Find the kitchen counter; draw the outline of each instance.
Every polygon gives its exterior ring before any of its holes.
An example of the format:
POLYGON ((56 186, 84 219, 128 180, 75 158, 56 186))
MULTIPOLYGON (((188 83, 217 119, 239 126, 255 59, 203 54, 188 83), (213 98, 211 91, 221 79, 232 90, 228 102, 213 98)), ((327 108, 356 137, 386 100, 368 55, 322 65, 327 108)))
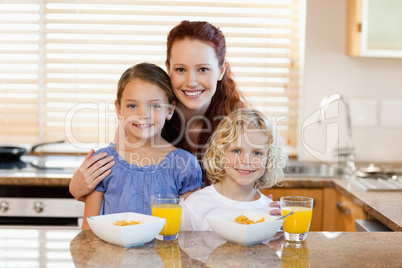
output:
POLYGON ((309 233, 307 240, 301 243, 288 242, 284 241, 283 233, 279 233, 272 239, 260 244, 249 246, 244 246, 230 243, 220 238, 212 232, 181 232, 177 241, 160 241, 154 240, 140 247, 124 248, 110 244, 101 240, 91 231, 52 229, 8 229, 3 226, 0 230, 0 266, 7 267, 118 267, 263 267, 401 267, 402 259, 402 232, 377 232, 373 233, 359 232, 313 232, 309 233))
POLYGON ((350 199, 355 203, 361 207, 369 214, 385 225, 393 231, 402 231, 402 191, 365 191, 360 188, 351 182, 343 178, 317 178, 287 177, 281 182, 281 187, 288 188, 333 188, 350 199))
POLYGON ((75 171, 86 157, 77 155, 23 155, 19 161, 0 163, 0 185, 34 186, 43 186, 68 187, 71 179, 75 171))
MULTIPOLYGON (((324 188, 329 187, 334 188, 352 200, 372 216, 394 231, 402 231, 402 192, 398 191, 381 191, 369 192, 362 190, 345 179, 337 178, 327 178, 323 179, 317 178, 285 178, 282 183, 282 187, 289 188, 324 188)), ((45 173, 38 177, 33 176, 29 177, 21 175, 8 176, 0 172, 0 185, 13 185, 36 186, 53 186, 68 187, 70 181, 72 176, 72 173, 63 177, 59 177, 51 173, 45 173)))
POLYGON ((334 179, 334 188, 341 193, 349 198, 355 203, 362 207, 368 214, 374 217, 393 231, 402 231, 402 191, 375 191, 369 192, 362 190, 351 182, 344 179, 334 179))
POLYGON ((0 186, 8 185, 21 186, 47 186, 64 187, 68 187, 70 182, 74 172, 64 173, 46 172, 42 171, 32 172, 21 172, 17 171, 12 173, 10 172, 5 172, 0 170, 0 186))
MULTIPOLYGON (((391 229, 395 231, 402 231, 402 191, 365 191, 348 181, 342 178, 310 178, 294 176, 292 177, 287 176, 281 183, 281 186, 285 188, 334 188, 341 193, 349 198, 358 205, 362 207, 365 211, 391 229)), ((43 157, 37 158, 25 156, 24 160, 32 167, 27 169, 7 170, 0 169, 0 186, 4 185, 31 186, 44 186, 67 187, 75 170, 75 166, 79 166, 84 156, 70 156, 66 159, 65 156, 48 156, 45 162, 43 157), (63 164, 63 168, 59 167, 63 164)))

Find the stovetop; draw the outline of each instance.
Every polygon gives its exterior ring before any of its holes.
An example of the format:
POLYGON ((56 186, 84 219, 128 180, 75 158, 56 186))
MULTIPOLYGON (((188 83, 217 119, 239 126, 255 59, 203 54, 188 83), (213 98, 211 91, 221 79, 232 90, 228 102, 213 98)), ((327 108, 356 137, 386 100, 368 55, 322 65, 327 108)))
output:
POLYGON ((0 169, 1 173, 26 172, 39 172, 66 173, 73 173, 81 164, 85 158, 85 156, 65 155, 45 155, 41 156, 31 155, 23 155, 19 161, 5 162, 0 162, 0 169))
POLYGON ((384 176, 364 177, 353 177, 351 180, 353 183, 364 190, 369 191, 401 191, 402 189, 402 175, 395 175, 397 174, 385 177, 384 176))

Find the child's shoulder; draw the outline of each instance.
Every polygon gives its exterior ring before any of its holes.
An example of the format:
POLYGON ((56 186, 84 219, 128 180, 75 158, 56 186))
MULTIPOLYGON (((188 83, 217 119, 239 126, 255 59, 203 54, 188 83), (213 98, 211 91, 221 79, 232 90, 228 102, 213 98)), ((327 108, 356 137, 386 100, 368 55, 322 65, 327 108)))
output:
POLYGON ((172 158, 174 160, 183 162, 183 159, 187 161, 198 162, 198 160, 195 155, 194 155, 188 151, 180 148, 176 148, 176 149, 171 151, 171 153, 169 153, 171 159, 172 158))
POLYGON ((211 196, 214 194, 214 190, 213 185, 210 185, 198 190, 191 194, 189 196, 186 200, 198 200, 204 198, 208 199, 206 200, 211 200, 211 196))
POLYGON ((193 154, 186 150, 179 148, 174 148, 176 149, 172 151, 175 152, 176 155, 184 156, 189 157, 196 157, 193 154))
POLYGON ((109 146, 97 149, 94 154, 95 155, 105 152, 109 154, 107 155, 114 154, 115 151, 116 153, 115 147, 114 149, 115 144, 111 143, 110 142, 109 146))
POLYGON ((188 176, 193 176, 198 178, 198 177, 202 178, 202 170, 197 158, 194 155, 187 151, 182 149, 178 149, 171 152, 168 157, 165 158, 164 165, 167 165, 173 173, 173 176, 177 176, 181 178, 188 176))

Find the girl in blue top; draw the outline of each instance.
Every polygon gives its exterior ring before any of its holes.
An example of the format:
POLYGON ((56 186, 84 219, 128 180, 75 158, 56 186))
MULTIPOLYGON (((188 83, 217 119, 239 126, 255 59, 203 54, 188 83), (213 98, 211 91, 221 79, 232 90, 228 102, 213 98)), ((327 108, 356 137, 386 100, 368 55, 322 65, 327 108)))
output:
POLYGON ((154 64, 142 63, 127 69, 122 75, 118 83, 117 99, 115 103, 117 115, 124 123, 124 128, 127 135, 126 139, 116 144, 112 144, 108 147, 98 150, 96 154, 105 152, 109 155, 113 155, 116 163, 111 169, 110 175, 104 179, 86 199, 82 230, 90 229, 85 218, 91 216, 122 212, 133 212, 151 214, 150 196, 154 194, 162 194, 166 193, 182 195, 186 198, 191 192, 199 189, 202 185, 202 172, 196 157, 188 152, 174 147, 160 135, 166 121, 171 118, 175 109, 175 96, 172 89, 169 77, 164 70, 154 64))

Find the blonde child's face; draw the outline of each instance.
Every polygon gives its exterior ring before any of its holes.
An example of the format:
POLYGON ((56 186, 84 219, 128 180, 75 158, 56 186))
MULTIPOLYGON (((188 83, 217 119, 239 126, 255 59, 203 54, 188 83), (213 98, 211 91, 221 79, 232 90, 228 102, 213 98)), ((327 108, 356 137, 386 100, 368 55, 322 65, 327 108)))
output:
POLYGON ((209 106, 212 98, 216 91, 218 81, 221 80, 226 68, 223 66, 219 66, 219 62, 214 49, 212 46, 197 40, 184 39, 174 43, 171 51, 170 64, 167 68, 175 95, 184 106, 191 110, 205 112, 209 106))
POLYGON ((259 179, 265 172, 267 157, 267 147, 268 137, 260 130, 249 130, 240 134, 238 138, 233 141, 227 148, 227 159, 225 167, 225 176, 221 179, 225 180, 229 180, 240 186, 254 186, 255 181, 259 179))
POLYGON ((149 82, 144 81, 140 79, 134 79, 126 84, 121 98, 120 105, 116 101, 115 103, 117 115, 122 116, 124 120, 124 126, 128 137, 128 141, 133 142, 148 140, 152 138, 160 138, 162 129, 166 119, 170 119, 174 111, 174 106, 169 104, 168 99, 164 91, 157 86, 149 82))

